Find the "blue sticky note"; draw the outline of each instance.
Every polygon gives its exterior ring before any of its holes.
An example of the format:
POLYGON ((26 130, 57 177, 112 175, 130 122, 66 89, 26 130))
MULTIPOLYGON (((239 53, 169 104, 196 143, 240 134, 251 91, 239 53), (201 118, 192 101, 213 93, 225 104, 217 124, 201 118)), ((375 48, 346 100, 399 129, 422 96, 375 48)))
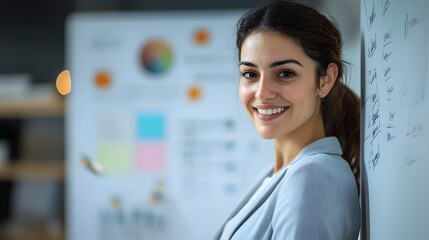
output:
POLYGON ((163 139, 165 135, 165 119, 163 115, 161 114, 140 114, 138 117, 138 138, 141 139, 152 140, 156 140, 163 139))

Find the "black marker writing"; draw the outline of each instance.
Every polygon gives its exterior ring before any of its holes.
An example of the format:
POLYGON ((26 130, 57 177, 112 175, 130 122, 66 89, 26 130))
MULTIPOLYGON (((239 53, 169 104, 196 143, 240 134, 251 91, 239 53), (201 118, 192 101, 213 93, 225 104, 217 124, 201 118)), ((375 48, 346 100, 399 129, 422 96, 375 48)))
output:
POLYGON ((387 142, 389 142, 395 139, 396 137, 396 136, 389 132, 387 132, 387 142))
POLYGON ((384 17, 389 8, 391 4, 390 0, 382 0, 382 13, 383 17, 384 17))
POLYGON ((391 43, 392 43, 391 39, 392 35, 392 30, 389 30, 391 31, 385 33, 383 37, 383 47, 385 47, 391 43))
POLYGON ((396 116, 396 113, 390 112, 389 113, 389 121, 394 121, 396 116))
POLYGON ((375 152, 372 145, 371 153, 370 153, 371 155, 369 163, 369 168, 373 170, 375 170, 375 168, 377 165, 380 158, 380 154, 379 143, 378 144, 377 152, 376 150, 375 152))
POLYGON ((408 13, 406 14, 405 25, 405 30, 404 39, 406 40, 409 35, 410 37, 410 32, 412 28, 418 24, 420 21, 421 23, 421 19, 415 17, 409 20, 408 17, 408 13))
POLYGON ((388 61, 388 59, 392 53, 393 52, 383 52, 382 60, 384 61, 388 61))
POLYGON ((419 79, 418 79, 412 84, 411 84, 407 81, 403 81, 401 86, 400 93, 400 100, 401 106, 410 109, 414 109, 422 104, 425 100, 425 90, 426 88, 425 83, 425 79, 423 74, 421 74, 419 79))
POLYGON ((372 9, 371 14, 369 17, 369 22, 370 24, 369 29, 371 29, 371 27, 373 24, 375 20, 376 16, 375 9, 375 5, 373 0, 373 5, 372 9))
POLYGON ((421 123, 409 122, 408 123, 408 127, 406 135, 414 138, 422 134, 423 132, 423 125, 421 123))
POLYGON ((390 86, 386 89, 388 96, 387 100, 390 101, 392 100, 392 94, 394 90, 394 86, 390 86))
POLYGON ((373 112, 372 119, 372 124, 375 125, 376 121, 380 116, 379 114, 379 110, 378 108, 374 114, 373 112))
POLYGON ((366 142, 370 136, 369 135, 365 137, 364 141, 366 142))
POLYGON ((372 37, 370 40, 370 49, 369 47, 368 52, 369 58, 373 58, 372 57, 374 54, 377 47, 376 35, 375 33, 374 40, 372 37))
POLYGON ((369 72, 370 82, 368 83, 372 84, 377 78, 377 71, 375 68, 372 72, 371 69, 369 72))
POLYGON ((371 117, 370 126, 372 129, 372 138, 371 143, 372 143, 380 132, 381 131, 380 116, 380 102, 379 98, 377 84, 375 87, 375 94, 374 92, 371 98, 372 98, 372 113, 371 117))
POLYGON ((371 143, 372 143, 381 131, 380 123, 378 121, 378 125, 373 129, 372 134, 372 139, 371 143))
POLYGON ((392 67, 388 66, 390 67, 384 68, 383 67, 384 73, 384 81, 386 82, 391 79, 390 73, 392 69, 392 67))
POLYGON ((409 167, 410 166, 419 160, 416 159, 418 158, 412 157, 407 156, 405 160, 405 165, 409 167))

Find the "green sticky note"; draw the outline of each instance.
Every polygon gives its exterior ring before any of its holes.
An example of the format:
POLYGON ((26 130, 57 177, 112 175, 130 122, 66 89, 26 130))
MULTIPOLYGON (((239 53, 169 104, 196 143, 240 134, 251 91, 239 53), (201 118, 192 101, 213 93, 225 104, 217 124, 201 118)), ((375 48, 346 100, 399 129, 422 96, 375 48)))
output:
POLYGON ((101 143, 98 147, 98 160, 102 165, 105 173, 109 174, 111 173, 116 174, 120 174, 129 173, 131 170, 131 148, 129 144, 119 143, 101 143))

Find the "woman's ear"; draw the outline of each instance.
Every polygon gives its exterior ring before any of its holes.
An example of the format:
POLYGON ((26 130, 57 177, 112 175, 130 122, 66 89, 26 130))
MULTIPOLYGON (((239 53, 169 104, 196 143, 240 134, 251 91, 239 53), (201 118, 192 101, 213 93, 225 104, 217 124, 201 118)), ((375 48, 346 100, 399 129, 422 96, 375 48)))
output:
POLYGON ((326 73, 325 75, 320 77, 319 97, 323 98, 329 94, 329 93, 336 81, 338 76, 338 68, 337 64, 333 63, 330 63, 327 68, 326 73))

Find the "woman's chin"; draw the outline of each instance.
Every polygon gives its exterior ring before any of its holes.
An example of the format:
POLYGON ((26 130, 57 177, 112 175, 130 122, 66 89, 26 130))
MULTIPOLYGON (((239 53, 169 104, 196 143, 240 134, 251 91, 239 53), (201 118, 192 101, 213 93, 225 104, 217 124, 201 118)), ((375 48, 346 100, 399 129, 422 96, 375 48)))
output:
POLYGON ((275 132, 263 130, 257 129, 257 131, 260 137, 264 139, 269 140, 276 138, 277 136, 275 132))

